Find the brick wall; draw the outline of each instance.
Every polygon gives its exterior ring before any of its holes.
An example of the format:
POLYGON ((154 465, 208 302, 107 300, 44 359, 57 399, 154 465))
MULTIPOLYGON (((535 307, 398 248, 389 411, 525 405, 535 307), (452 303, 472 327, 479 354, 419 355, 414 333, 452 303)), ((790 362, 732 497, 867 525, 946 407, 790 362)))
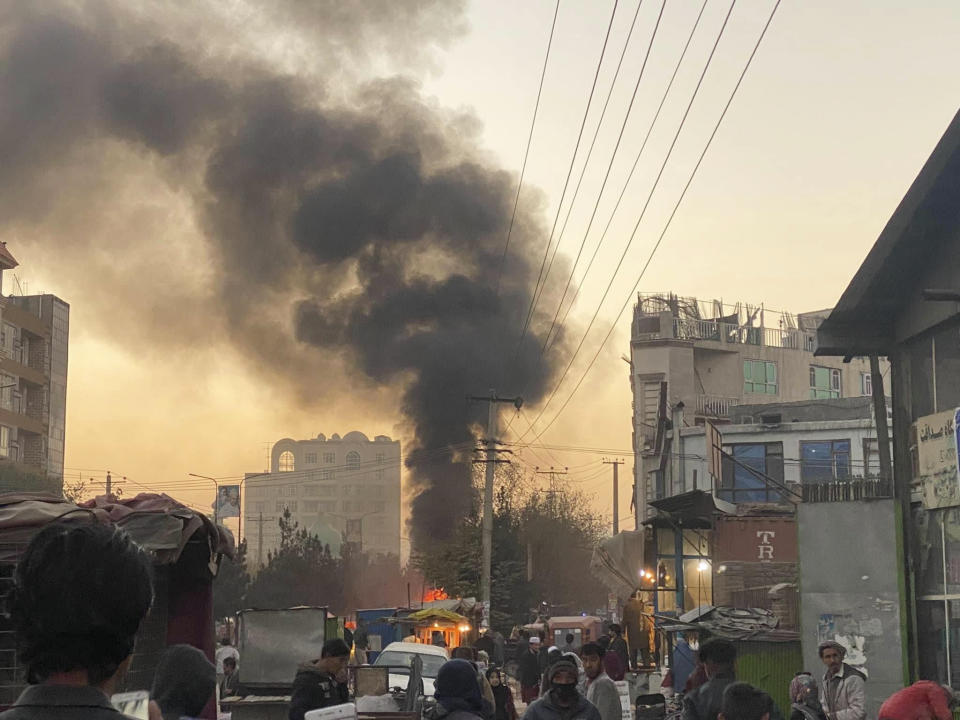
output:
POLYGON ((747 607, 757 607, 772 611, 781 619, 781 629, 796 629, 798 625, 796 594, 796 587, 787 587, 771 595, 770 589, 780 584, 796 585, 798 578, 798 567, 796 563, 788 562, 781 563, 729 561, 715 567, 713 582, 714 604, 720 606, 747 607))

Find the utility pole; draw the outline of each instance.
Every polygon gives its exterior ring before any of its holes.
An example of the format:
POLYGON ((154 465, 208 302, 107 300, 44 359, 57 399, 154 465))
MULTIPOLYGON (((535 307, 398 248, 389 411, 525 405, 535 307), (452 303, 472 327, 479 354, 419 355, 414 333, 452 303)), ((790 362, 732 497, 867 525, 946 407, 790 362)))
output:
POLYGON ((271 517, 264 518, 263 513, 259 512, 259 517, 253 516, 247 516, 248 522, 256 522, 258 525, 258 553, 257 558, 258 566, 258 570, 263 567, 263 523, 276 520, 276 517, 271 516, 271 517))
POLYGON ((106 494, 108 497, 111 495, 112 487, 112 480, 111 473, 108 469, 106 476, 106 494))
POLYGON ((559 493, 557 477, 567 476, 569 468, 565 467, 561 470, 552 466, 547 470, 540 470, 538 465, 535 469, 535 475, 548 475, 550 479, 549 490, 545 492, 550 496, 552 504, 554 502, 556 495, 559 493))
POLYGON ((617 460, 611 460, 603 459, 601 463, 613 466, 613 535, 619 534, 619 496, 618 469, 619 465, 625 464, 625 461, 621 459, 617 460))
POLYGON ((488 402, 488 419, 486 445, 486 459, 482 462, 486 462, 482 527, 482 559, 481 582, 481 599, 483 604, 481 628, 489 628, 491 593, 492 540, 493 526, 493 498, 495 471, 497 462, 508 462, 497 458, 498 451, 496 438, 498 417, 497 408, 498 403, 511 403, 519 410, 522 406, 522 397, 501 398, 491 389, 488 396, 468 396, 468 400, 475 402, 488 402))

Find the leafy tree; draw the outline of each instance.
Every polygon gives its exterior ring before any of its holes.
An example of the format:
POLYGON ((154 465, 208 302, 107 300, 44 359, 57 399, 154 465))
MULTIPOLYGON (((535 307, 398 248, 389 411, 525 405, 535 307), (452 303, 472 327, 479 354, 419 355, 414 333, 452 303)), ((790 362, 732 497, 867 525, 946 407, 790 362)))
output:
POLYGON ((214 598, 214 617, 221 618, 232 616, 238 611, 244 608, 249 585, 251 580, 247 567, 247 544, 245 539, 238 545, 235 559, 223 558, 213 586, 214 598))

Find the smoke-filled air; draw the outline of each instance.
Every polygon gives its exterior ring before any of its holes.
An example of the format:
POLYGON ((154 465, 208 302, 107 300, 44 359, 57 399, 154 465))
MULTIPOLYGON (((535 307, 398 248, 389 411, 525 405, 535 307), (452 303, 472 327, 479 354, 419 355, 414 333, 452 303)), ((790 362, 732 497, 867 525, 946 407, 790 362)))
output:
POLYGON ((466 509, 471 470, 469 447, 478 435, 487 408, 465 400, 492 387, 535 404, 549 389, 558 363, 567 359, 563 335, 547 357, 539 357, 548 323, 538 316, 516 351, 548 238, 536 193, 525 190, 513 225, 507 258, 500 264, 514 207, 517 176, 493 165, 478 145, 479 123, 467 112, 446 110, 421 95, 413 76, 430 70, 432 49, 463 32, 462 6, 452 2, 255 2, 178 4, 177 2, 4 2, 0 20, 0 237, 80 268, 87 282, 76 288, 71 302, 106 310, 133 346, 153 355, 224 342, 240 352, 252 370, 295 402, 323 404, 336 392, 322 379, 340 372, 359 386, 399 388, 409 474, 413 484, 411 540, 447 537, 466 509), (377 69, 385 56, 406 72, 382 77, 377 69))

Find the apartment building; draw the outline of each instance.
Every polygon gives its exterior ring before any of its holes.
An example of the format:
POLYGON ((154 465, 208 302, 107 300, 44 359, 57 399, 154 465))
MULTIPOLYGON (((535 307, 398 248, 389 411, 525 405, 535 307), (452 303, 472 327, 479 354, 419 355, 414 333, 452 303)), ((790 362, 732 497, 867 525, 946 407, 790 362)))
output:
MULTIPOLYGON (((66 397, 69 330, 69 304, 51 294, 4 296, 0 292, 0 462, 19 463, 47 479, 50 484, 43 489, 59 493, 62 489, 65 439, 66 397)), ((4 243, 0 243, 0 284, 3 280, 3 272, 17 267, 17 262, 4 243)))
POLYGON ((720 424, 732 423, 731 408, 743 404, 757 405, 808 400, 831 400, 872 395, 869 361, 864 358, 842 358, 815 357, 817 328, 830 312, 826 310, 796 315, 768 310, 762 305, 726 304, 721 301, 706 301, 669 294, 639 294, 632 322, 630 368, 633 399, 633 433, 636 513, 640 522, 649 516, 648 503, 658 497, 656 473, 662 470, 663 452, 657 445, 676 408, 682 408, 684 424, 695 427, 709 421, 720 424))
POLYGON ((401 514, 401 454, 399 442, 382 435, 369 439, 363 432, 353 431, 342 436, 335 434, 328 438, 322 434, 307 440, 283 439, 274 444, 271 453, 271 472, 262 474, 248 474, 244 481, 243 502, 244 526, 253 566, 280 544, 279 519, 288 508, 292 518, 303 528, 330 542, 332 551, 338 552, 341 542, 351 543, 357 549, 367 553, 400 556, 401 514))

